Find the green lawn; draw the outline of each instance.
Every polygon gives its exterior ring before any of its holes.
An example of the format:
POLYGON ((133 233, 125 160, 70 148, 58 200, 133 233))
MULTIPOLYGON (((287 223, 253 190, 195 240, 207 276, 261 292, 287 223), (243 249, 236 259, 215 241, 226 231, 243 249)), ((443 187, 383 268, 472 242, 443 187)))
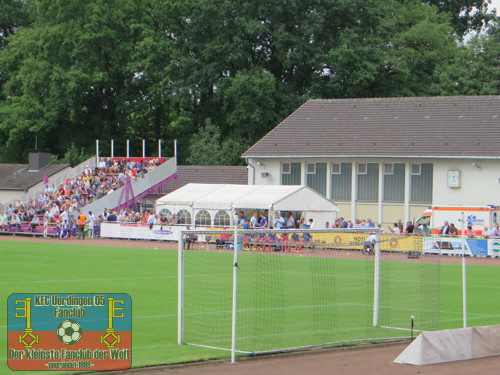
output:
MULTIPOLYGON (((6 348, 6 301, 9 294, 26 292, 73 293, 129 293, 133 302, 133 366, 140 366, 188 361, 227 356, 228 352, 185 345, 177 346, 177 252, 172 250, 160 250, 83 246, 65 242, 54 244, 1 240, 0 245, 1 262, 0 303, 0 346, 6 348)), ((408 335, 408 331, 372 327, 373 267, 371 257, 364 260, 336 259, 247 253, 241 252, 239 262, 238 349, 249 352, 343 340, 408 335)), ((449 265, 423 265, 419 263, 383 261, 382 270, 380 324, 386 326, 405 329, 409 327, 410 315, 414 315, 417 329, 437 328, 436 319, 440 319, 439 328, 456 328, 461 326, 461 266, 449 265), (436 274, 440 271, 441 283, 437 284, 436 274)), ((190 252, 186 256, 185 340, 191 343, 229 347, 231 309, 232 255, 228 253, 190 252)), ((500 324, 500 266, 468 266, 469 294, 469 325, 500 324)), ((0 373, 8 373, 5 355, 0 355, 0 373)))

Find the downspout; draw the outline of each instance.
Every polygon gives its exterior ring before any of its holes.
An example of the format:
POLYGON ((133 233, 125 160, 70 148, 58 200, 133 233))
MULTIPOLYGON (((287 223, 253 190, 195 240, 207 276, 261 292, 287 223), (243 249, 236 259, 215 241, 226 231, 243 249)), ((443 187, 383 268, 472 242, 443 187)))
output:
POLYGON ((247 166, 251 168, 252 169, 251 176, 251 180, 249 184, 250 185, 254 185, 255 183, 255 169, 254 165, 253 165, 249 162, 249 158, 245 158, 245 160, 247 164, 247 166))

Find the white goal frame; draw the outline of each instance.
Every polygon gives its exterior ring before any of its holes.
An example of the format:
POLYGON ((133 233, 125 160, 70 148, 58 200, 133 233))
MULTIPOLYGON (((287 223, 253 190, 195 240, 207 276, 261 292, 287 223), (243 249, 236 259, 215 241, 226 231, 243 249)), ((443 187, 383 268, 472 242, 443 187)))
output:
MULTIPOLYGON (((289 233, 321 232, 334 233, 374 233, 377 238, 374 249, 374 280, 373 303, 373 319, 372 323, 374 327, 379 327, 380 293, 380 257, 381 253, 380 242, 380 235, 382 231, 377 228, 367 228, 355 229, 335 228, 322 230, 312 229, 266 229, 264 233, 282 233, 285 231, 289 233)), ((252 234, 259 233, 259 229, 245 230, 235 228, 231 230, 212 230, 208 231, 192 230, 183 230, 179 232, 178 243, 178 329, 177 342, 179 346, 185 344, 184 339, 184 236, 185 234, 190 233, 196 234, 202 232, 210 232, 211 234, 230 233, 237 239, 239 234, 252 234)), ((231 363, 236 363, 236 353, 247 353, 236 349, 237 306, 238 266, 238 242, 235 240, 233 253, 232 292, 231 331, 231 348, 210 347, 206 345, 190 344, 192 345, 221 350, 230 350, 231 354, 231 363)), ((289 351, 295 349, 303 349, 318 346, 328 345, 333 343, 324 343, 320 345, 317 345, 268 351, 266 353, 285 351, 289 351)), ((352 340, 352 342, 364 341, 366 340, 352 340)), ((383 327, 387 328, 399 329, 394 327, 383 327)))

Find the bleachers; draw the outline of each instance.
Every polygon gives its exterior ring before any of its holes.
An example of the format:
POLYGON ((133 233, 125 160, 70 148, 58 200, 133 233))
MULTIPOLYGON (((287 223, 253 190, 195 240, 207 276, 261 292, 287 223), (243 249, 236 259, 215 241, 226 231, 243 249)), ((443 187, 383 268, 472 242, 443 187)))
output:
MULTIPOLYGON (((152 160, 156 162, 148 172, 132 179, 131 183, 133 188, 134 195, 132 199, 136 200, 173 178, 177 176, 176 159, 172 158, 165 162, 165 159, 149 158, 130 158, 133 159, 138 159, 142 162, 152 160)), ((23 221, 17 225, 10 222, 10 213, 6 223, 0 223, 0 234, 24 235, 37 236, 58 236, 62 230, 60 222, 59 226, 56 219, 52 218, 45 229, 42 207, 48 208, 50 206, 40 204, 39 197, 43 195, 44 188, 40 192, 39 196, 32 197, 28 202, 24 202, 24 215, 30 206, 36 208, 39 213, 40 224, 32 226, 31 221, 23 221)), ((112 209, 117 209, 123 203, 121 195, 124 188, 116 181, 119 174, 106 168, 106 170, 101 170, 101 183, 106 178, 106 184, 99 183, 94 189, 96 190, 101 189, 105 186, 109 188, 113 180, 114 191, 108 194, 108 191, 104 190, 104 195, 88 203, 86 198, 81 199, 79 205, 73 207, 73 213, 76 209, 80 209, 86 214, 90 211, 94 211, 96 218, 105 208, 112 209)), ((85 188, 82 183, 87 176, 83 173, 69 180, 74 188, 69 196, 67 192, 62 202, 57 204, 61 207, 63 202, 67 199, 71 200, 75 197, 73 194, 76 189, 82 190, 81 197, 86 197, 90 194, 92 194, 91 189, 85 188)), ((68 177, 65 181, 56 186, 53 184, 47 184, 47 189, 50 185, 56 188, 68 184, 68 177)), ((58 195, 49 192, 48 195, 53 194, 51 198, 54 203, 58 195)), ((123 158, 117 158, 117 161, 122 161, 123 158)), ((91 167, 92 173, 95 171, 91 167)), ((8 211, 6 206, 5 213, 8 211)))

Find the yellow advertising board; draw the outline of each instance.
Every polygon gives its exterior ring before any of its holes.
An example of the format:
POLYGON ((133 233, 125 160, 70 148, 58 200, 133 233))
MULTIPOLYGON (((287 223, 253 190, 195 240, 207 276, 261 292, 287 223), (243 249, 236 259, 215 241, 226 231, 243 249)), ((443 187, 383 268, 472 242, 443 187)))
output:
MULTIPOLYGON (((326 232, 319 232, 315 233, 312 233, 314 242, 325 246, 340 249, 360 249, 370 234, 364 233, 350 233, 334 232, 330 233, 326 232)), ((410 236, 394 234, 381 234, 381 251, 417 251, 421 252, 423 248, 423 236, 410 236)))

